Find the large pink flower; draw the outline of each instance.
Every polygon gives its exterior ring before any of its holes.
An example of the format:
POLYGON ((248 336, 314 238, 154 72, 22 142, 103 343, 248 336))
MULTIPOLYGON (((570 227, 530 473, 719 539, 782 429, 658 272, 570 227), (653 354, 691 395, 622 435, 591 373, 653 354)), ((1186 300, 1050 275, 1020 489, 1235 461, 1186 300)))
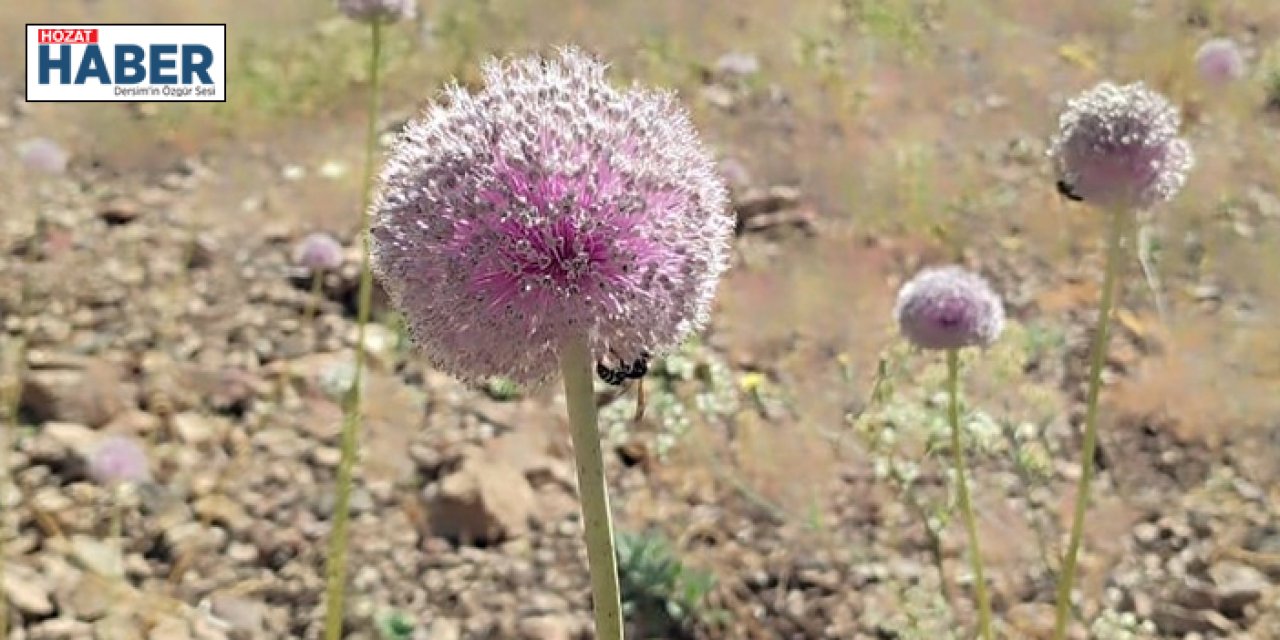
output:
POLYGON ((1194 156, 1189 144, 1178 136, 1180 120, 1177 110, 1168 100, 1139 83, 1122 86, 1104 82, 1070 100, 1060 117, 1058 134, 1054 138, 1049 152, 1059 179, 1073 194, 1089 204, 1108 209, 1144 209, 1171 199, 1181 190, 1194 163, 1194 156))
POLYGON ((544 380, 557 369, 559 346, 572 336, 586 335, 597 358, 611 354, 626 361, 670 349, 707 320, 716 285, 727 264, 733 218, 727 207, 727 193, 710 157, 673 93, 640 89, 616 90, 605 80, 605 65, 570 47, 553 59, 530 58, 486 63, 483 89, 473 95, 454 85, 447 90, 445 103, 433 106, 406 127, 383 170, 374 207, 373 258, 376 273, 407 320, 415 340, 436 366, 466 380, 499 375, 529 384, 544 380))

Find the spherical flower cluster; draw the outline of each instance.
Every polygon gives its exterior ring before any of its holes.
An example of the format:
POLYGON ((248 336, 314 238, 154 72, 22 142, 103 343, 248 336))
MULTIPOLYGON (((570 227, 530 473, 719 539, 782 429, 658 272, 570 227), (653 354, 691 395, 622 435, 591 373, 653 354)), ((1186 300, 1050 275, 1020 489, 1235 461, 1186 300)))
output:
POLYGON ((55 142, 46 138, 35 138, 23 142, 18 145, 18 154, 23 164, 27 167, 34 170, 54 174, 59 174, 65 171, 70 159, 70 154, 55 142))
POLYGON ((672 93, 639 88, 615 89, 605 79, 606 66, 572 47, 553 57, 488 62, 483 69, 484 88, 473 95, 454 85, 446 91, 446 103, 433 106, 407 126, 382 172, 373 211, 372 245, 374 270, 407 321, 414 339, 437 367, 469 381, 500 375, 523 385, 543 381, 557 370, 559 350, 566 340, 586 338, 597 358, 630 360, 667 351, 705 323, 719 277, 727 267, 734 220, 727 206, 727 191, 687 115, 672 93))
POLYGON ((901 332, 910 342, 923 349, 945 350, 973 346, 988 346, 995 341, 1003 328, 1005 316, 1002 301, 983 278, 958 266, 946 266, 922 271, 900 288, 894 313, 901 332))
POLYGON ((104 439, 96 445, 88 457, 87 472, 90 478, 102 484, 107 485, 123 482, 145 482, 151 479, 147 456, 141 445, 135 439, 122 436, 111 436, 104 439))
POLYGON ((361 22, 373 22, 377 21, 388 23, 404 20, 412 20, 416 15, 417 8, 415 0, 337 0, 337 6, 340 12, 353 20, 361 22))
POLYGON ((344 256, 344 250, 342 245, 330 235, 319 232, 308 234, 294 247, 293 256, 293 261, 298 265, 312 271, 330 271, 338 268, 343 264, 344 256))
POLYGON ((1214 85, 1224 85, 1244 77, 1246 67, 1244 57, 1239 47, 1233 40, 1226 38, 1216 38, 1205 42, 1197 51, 1195 57, 1196 66, 1201 78, 1208 83, 1214 85))
POLYGON ((1168 100, 1139 83, 1121 86, 1105 82, 1069 101, 1059 120, 1059 131, 1052 141, 1049 152, 1059 179, 1075 196, 1092 205, 1104 208, 1144 209, 1171 199, 1181 190, 1195 159, 1189 144, 1177 136, 1181 117, 1168 100))

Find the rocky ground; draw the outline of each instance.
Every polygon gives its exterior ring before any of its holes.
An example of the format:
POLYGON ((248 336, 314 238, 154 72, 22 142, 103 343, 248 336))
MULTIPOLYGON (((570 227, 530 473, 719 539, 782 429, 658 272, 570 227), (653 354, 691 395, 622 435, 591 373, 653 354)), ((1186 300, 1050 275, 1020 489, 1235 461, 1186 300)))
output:
MULTIPOLYGON (((0 314, 3 318, 3 401, 12 411, 0 484, 0 526, 11 639, 318 638, 342 392, 349 387, 353 349, 365 348, 372 364, 352 532, 349 638, 570 640, 590 637, 586 571, 563 405, 555 389, 470 388, 432 370, 415 356, 381 299, 366 344, 356 345, 353 300, 356 285, 354 139, 338 127, 318 133, 310 127, 124 162, 65 143, 42 151, 30 141, 67 134, 41 106, 22 103, 17 79, 6 78, 0 122, 0 314), (295 243, 315 229, 332 230, 347 248, 342 267, 323 275, 320 304, 313 306, 311 273, 292 262, 295 243), (97 471, 111 436, 128 436, 145 451, 144 479, 114 486, 97 471)), ((867 203, 959 212, 935 224, 867 228, 832 184, 804 158, 816 134, 800 127, 806 96, 768 78, 771 57, 746 49, 695 62, 702 71, 684 91, 724 157, 740 221, 736 262, 707 335, 657 366, 646 383, 646 416, 633 425, 636 393, 599 390, 609 445, 608 472, 621 531, 669 548, 690 576, 715 577, 699 598, 635 591, 636 638, 947 638, 973 622, 963 530, 949 515, 945 471, 927 445, 937 417, 938 364, 896 345, 887 316, 897 284, 922 264, 958 258, 988 275, 1007 300, 1012 323, 999 348, 965 363, 983 544, 1004 638, 1044 638, 1052 620, 1053 576, 1076 479, 1083 382, 1102 257, 1086 211, 1057 200, 1040 157, 1051 116, 1036 130, 999 93, 947 102, 947 116, 903 96, 906 74, 892 64, 875 73, 864 125, 831 129, 854 149, 883 139, 916 117, 969 131, 1017 123, 982 143, 942 136, 936 157, 980 160, 950 168, 987 186, 976 193, 954 186, 945 165, 925 175, 938 186, 914 191, 867 182, 867 203), (1013 214, 1038 209, 1049 222, 1027 222, 1013 214)), ((1280 449, 1275 290, 1229 257, 1267 255, 1280 237, 1280 199, 1263 163, 1237 173, 1277 141, 1280 121, 1258 110, 1242 125, 1230 115, 1192 117, 1193 138, 1208 170, 1238 177, 1227 194, 1194 182, 1183 210, 1163 228, 1169 253, 1214 257, 1167 261, 1162 269, 1172 318, 1161 321, 1136 263, 1130 271, 1110 357, 1097 490, 1086 542, 1078 638, 1280 638, 1280 449)), ((655 563, 636 561, 623 576, 642 587, 655 563)), ((1280 20, 1233 25, 1253 34, 1280 33, 1280 20)), ((393 134, 408 107, 394 104, 383 130, 393 134)))

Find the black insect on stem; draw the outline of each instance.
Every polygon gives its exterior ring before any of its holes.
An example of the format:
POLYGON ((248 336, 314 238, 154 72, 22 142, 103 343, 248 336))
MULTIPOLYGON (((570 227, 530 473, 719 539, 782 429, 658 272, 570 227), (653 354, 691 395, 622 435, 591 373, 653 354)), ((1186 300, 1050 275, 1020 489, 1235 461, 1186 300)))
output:
POLYGON ((596 373, 601 380, 610 385, 619 386, 629 379, 641 379, 647 374, 650 356, 645 350, 641 355, 630 363, 626 363, 615 353, 610 352, 618 362, 617 367, 611 367, 599 360, 596 365, 596 373))
POLYGON ((621 365, 622 368, 616 369, 610 367, 606 365, 601 361, 596 363, 596 374, 601 380, 610 385, 619 386, 629 377, 629 367, 626 365, 621 365))

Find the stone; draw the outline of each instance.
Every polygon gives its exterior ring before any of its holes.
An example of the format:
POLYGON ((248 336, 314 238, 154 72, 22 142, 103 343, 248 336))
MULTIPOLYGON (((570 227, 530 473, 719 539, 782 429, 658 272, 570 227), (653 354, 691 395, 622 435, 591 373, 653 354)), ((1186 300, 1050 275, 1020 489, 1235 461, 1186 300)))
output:
POLYGON ((97 216, 109 225, 123 225, 134 221, 142 215, 142 206, 138 201, 127 197, 118 197, 112 199, 99 209, 97 216))
POLYGON ((194 640, 188 623, 179 618, 167 616, 162 618, 152 627, 147 636, 147 640, 194 640))
POLYGON ((723 77, 748 77, 760 72, 760 61, 756 55, 745 52, 731 52, 723 55, 715 62, 713 69, 716 74, 723 77))
POLYGON ((183 412, 172 417, 172 428, 176 436, 186 445, 197 446, 221 440, 226 431, 226 424, 220 420, 194 412, 183 412))
POLYGON ((328 468, 336 468, 340 462, 341 454, 341 450, 336 447, 327 447, 323 446, 312 449, 311 456, 313 462, 320 466, 328 468))
POLYGON ((527 531, 536 497, 530 484, 519 468, 490 460, 483 456, 476 455, 467 459, 457 471, 441 480, 436 495, 428 503, 432 530, 437 535, 467 544, 484 542, 494 543, 522 535, 527 531))
POLYGON ((180 555, 185 553, 204 552, 216 548, 220 542, 214 531, 198 522, 188 522, 165 529, 162 535, 165 544, 176 554, 180 555))
POLYGON ((462 636, 462 626, 458 621, 447 618, 437 618, 431 623, 427 636, 432 640, 459 640, 462 636))
POLYGON ((92 638, 93 627, 88 623, 71 618, 54 618, 37 623, 27 629, 28 637, 32 640, 78 640, 92 638))
POLYGON ((1257 185, 1250 185, 1246 191, 1246 199, 1263 218, 1280 219, 1280 197, 1257 185))
POLYGON ((526 618, 520 621, 517 628, 519 636, 522 640, 573 640, 575 624, 572 619, 562 615, 544 615, 526 618))
MULTIPOLYGON (((389 370, 393 368, 395 364, 400 338, 394 331, 380 324, 370 322, 365 328, 364 349, 371 366, 389 370)), ((356 345, 358 338, 358 328, 353 325, 348 332, 347 339, 347 344, 356 345)))
POLYGON ((145 436, 152 433, 161 426, 162 422, 160 418, 150 413, 137 409, 130 409, 116 416, 100 430, 106 433, 133 436, 145 436))
POLYGON ((730 110, 735 106, 736 100, 735 96, 731 90, 719 85, 709 85, 701 88, 701 93, 702 99, 708 104, 722 110, 730 110))
POLYGON ((194 503, 193 507, 196 514, 200 519, 222 525, 234 532, 240 532, 246 530, 252 523, 252 519, 241 505, 234 500, 222 494, 212 494, 199 499, 194 503))
POLYGON ((90 456, 101 439, 100 434, 92 429, 81 424, 66 422, 48 422, 41 429, 41 434, 48 437, 76 455, 84 459, 90 456))
POLYGON ((1151 618, 1159 630, 1170 637, 1181 637, 1191 634, 1198 634, 1213 633, 1216 629, 1216 625, 1206 614, 1214 612, 1207 610, 1193 610, 1171 603, 1165 602, 1156 606, 1151 618))
POLYGON ((120 608, 120 604, 113 593, 94 577, 82 575, 69 590, 58 592, 57 598, 59 609, 66 614, 85 621, 94 621, 103 618, 108 612, 120 608))
POLYGON ((104 362, 89 360, 75 363, 67 367, 33 370, 24 378, 21 394, 20 409, 38 423, 53 421, 76 423, 96 428, 108 423, 113 417, 134 406, 136 393, 132 386, 125 384, 116 368, 104 362))
POLYGON ((235 635, 242 635, 248 638, 259 638, 265 633, 265 623, 267 608, 265 604, 257 600, 223 593, 215 593, 210 598, 210 610, 215 617, 225 622, 235 635))
POLYGON ((34 616, 46 616, 54 613, 54 605, 51 599, 49 588, 44 579, 32 569, 24 565, 8 563, 0 583, 9 602, 22 613, 34 616))
POLYGON ((1143 545, 1149 545, 1153 544, 1159 539, 1160 531, 1159 527, 1153 523, 1147 522, 1141 522, 1134 526, 1133 531, 1134 538, 1143 545))
POLYGON ((118 547, 112 543, 84 535, 78 534, 71 537, 71 554, 78 566, 97 575, 107 577, 118 577, 123 576, 123 559, 118 547))
POLYGON ((1266 574, 1251 566, 1233 561, 1219 561, 1209 568, 1209 572, 1214 584, 1213 592, 1216 610, 1227 617, 1237 619, 1243 617, 1245 607, 1259 600, 1264 592, 1271 586, 1266 574))
POLYGON ((796 207, 800 204, 802 196, 801 191, 794 187, 777 185, 766 189, 750 189, 734 202, 734 206, 739 216, 744 219, 764 214, 776 212, 796 207))
POLYGON ((50 486, 44 486, 37 490, 28 501, 31 507, 44 514, 56 517, 74 508, 74 501, 61 491, 58 487, 50 486))
POLYGON ((118 613, 114 613, 95 622, 93 628, 94 640, 142 640, 144 636, 137 623, 132 616, 118 613))

